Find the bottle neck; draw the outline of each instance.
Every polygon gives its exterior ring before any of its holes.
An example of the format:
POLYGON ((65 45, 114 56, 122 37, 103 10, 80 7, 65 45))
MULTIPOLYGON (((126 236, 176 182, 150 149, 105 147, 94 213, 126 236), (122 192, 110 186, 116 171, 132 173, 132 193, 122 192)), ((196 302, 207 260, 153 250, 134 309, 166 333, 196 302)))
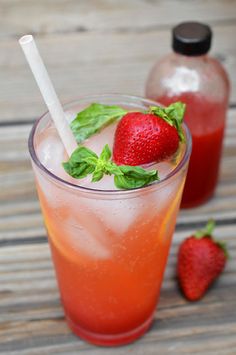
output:
POLYGON ((198 68, 204 68, 209 64, 210 60, 209 56, 207 54, 196 56, 189 56, 174 52, 173 51, 172 58, 172 62, 175 67, 184 67, 188 68, 192 70, 196 70, 198 68))
POLYGON ((202 62, 200 61, 205 62, 207 60, 208 54, 208 53, 203 54, 194 56, 190 56, 180 53, 173 51, 173 53, 176 59, 183 62, 184 61, 189 62, 189 61, 193 62, 197 61, 198 62, 202 62))

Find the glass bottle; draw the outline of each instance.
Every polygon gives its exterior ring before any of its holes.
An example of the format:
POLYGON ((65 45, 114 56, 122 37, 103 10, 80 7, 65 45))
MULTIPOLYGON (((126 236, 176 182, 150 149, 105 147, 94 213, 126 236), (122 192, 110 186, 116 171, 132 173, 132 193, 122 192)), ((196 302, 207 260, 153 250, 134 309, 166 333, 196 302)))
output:
POLYGON ((181 207, 188 208, 197 206, 208 200, 213 194, 218 180, 219 168, 229 95, 229 81, 226 73, 221 64, 215 59, 207 55, 211 45, 212 32, 209 26, 195 22, 186 22, 180 24, 173 29, 172 34, 172 44, 173 52, 163 58, 154 66, 149 75, 146 87, 146 97, 158 101, 164 105, 168 105, 173 102, 180 101, 186 103, 185 121, 189 127, 192 135, 193 142, 193 146, 181 207))

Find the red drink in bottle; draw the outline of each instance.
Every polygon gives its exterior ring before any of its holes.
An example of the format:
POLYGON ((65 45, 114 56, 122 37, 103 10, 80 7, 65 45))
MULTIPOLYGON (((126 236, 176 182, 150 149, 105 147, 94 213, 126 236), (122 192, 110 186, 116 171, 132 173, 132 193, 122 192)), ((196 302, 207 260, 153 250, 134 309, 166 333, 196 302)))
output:
POLYGON ((226 101, 224 106, 220 103, 212 102, 201 96, 195 95, 191 93, 185 93, 176 97, 163 97, 157 99, 165 105, 169 105, 173 100, 175 101, 179 100, 187 104, 186 108, 185 119, 192 133, 193 147, 189 167, 182 202, 182 207, 192 207, 202 203, 212 196, 217 183, 224 131, 226 101))
POLYGON ((181 207, 192 207, 197 206, 206 201, 213 195, 218 179, 220 161, 228 101, 229 91, 229 84, 227 76, 221 64, 216 60, 206 55, 211 43, 211 31, 208 26, 197 23, 184 23, 174 28, 173 33, 173 45, 174 53, 170 54, 157 63, 151 72, 147 83, 146 96, 166 105, 176 101, 181 101, 186 103, 186 108, 185 121, 188 125, 192 134, 193 146, 181 207))

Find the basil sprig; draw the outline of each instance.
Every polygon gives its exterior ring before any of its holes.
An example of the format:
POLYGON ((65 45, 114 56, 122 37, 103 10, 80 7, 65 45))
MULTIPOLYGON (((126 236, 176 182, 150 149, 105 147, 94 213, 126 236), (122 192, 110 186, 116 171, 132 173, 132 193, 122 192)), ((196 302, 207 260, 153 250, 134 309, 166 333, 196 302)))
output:
POLYGON ((119 189, 130 189, 142 187, 151 183, 159 179, 157 170, 151 170, 149 171, 137 166, 133 166, 123 165, 119 166, 114 163, 111 159, 111 151, 108 145, 105 145, 99 157, 91 150, 83 146, 79 146, 72 154, 69 160, 63 163, 63 167, 68 174, 77 179, 80 179, 92 174, 92 182, 96 182, 102 179, 104 175, 114 175, 114 180, 115 186, 119 189))

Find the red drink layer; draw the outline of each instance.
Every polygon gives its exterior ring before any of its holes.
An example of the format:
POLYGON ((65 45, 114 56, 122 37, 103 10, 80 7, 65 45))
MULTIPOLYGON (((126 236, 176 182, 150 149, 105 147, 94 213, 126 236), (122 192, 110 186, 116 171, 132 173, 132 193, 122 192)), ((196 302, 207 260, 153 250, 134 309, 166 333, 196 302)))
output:
POLYGON ((184 208, 193 207, 201 204, 211 197, 214 191, 218 178, 221 153, 225 123, 225 115, 227 102, 215 102, 207 100, 204 96, 189 92, 174 96, 165 96, 157 97, 157 101, 165 105, 168 105, 173 102, 180 101, 186 103, 185 121, 189 127, 192 135, 192 152, 184 190, 181 205, 184 208))
MULTIPOLYGON (((67 321, 74 333, 93 343, 101 345, 116 345, 128 343, 143 334, 149 327, 153 318, 159 296, 161 284, 172 236, 174 229, 174 223, 177 213, 182 186, 180 186, 175 199, 171 205, 158 214, 156 212, 151 219, 148 209, 141 214, 140 219, 149 220, 140 227, 141 222, 137 219, 123 235, 121 240, 120 232, 108 231, 104 237, 110 240, 112 256, 108 258, 97 258, 86 255, 84 251, 77 248, 73 245, 68 231, 72 228, 64 223, 64 228, 58 223, 52 223, 53 212, 39 188, 40 200, 44 210, 45 221, 49 232, 51 249, 67 321)), ((58 212, 64 221, 68 218, 68 211, 62 207, 58 212)), ((94 223, 88 220, 82 223, 94 223)))

